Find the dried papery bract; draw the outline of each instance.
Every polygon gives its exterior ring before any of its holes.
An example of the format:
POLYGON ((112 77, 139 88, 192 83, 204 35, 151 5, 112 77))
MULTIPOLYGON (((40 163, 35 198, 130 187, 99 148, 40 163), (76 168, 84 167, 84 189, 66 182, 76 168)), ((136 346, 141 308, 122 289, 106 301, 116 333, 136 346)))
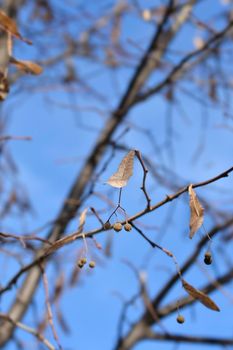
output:
POLYGON ((46 249, 45 254, 48 256, 53 253, 58 249, 76 240, 79 235, 82 235, 85 244, 86 245, 85 235, 83 234, 82 234, 84 225, 86 220, 86 216, 87 214, 88 208, 85 208, 81 213, 79 217, 79 226, 77 232, 74 233, 70 235, 64 237, 56 241, 56 242, 46 249))
POLYGON ((194 190, 193 189, 191 184, 188 189, 189 194, 190 198, 190 203, 189 201, 190 209, 190 230, 189 237, 192 238, 197 231, 201 226, 203 224, 204 216, 204 210, 199 201, 194 190))
POLYGON ((211 298, 201 291, 195 288, 184 280, 183 278, 182 280, 182 284, 187 293, 195 299, 200 301, 203 305, 212 310, 216 311, 220 311, 220 309, 219 308, 211 298))
POLYGON ((131 150, 123 159, 120 164, 118 168, 116 173, 115 173, 108 179, 107 184, 108 184, 113 187, 120 188, 125 187, 127 184, 129 179, 133 174, 133 170, 135 151, 133 150, 131 150))
POLYGON ((22 36, 19 32, 16 24, 14 20, 13 20, 2 11, 0 9, 0 26, 4 31, 9 33, 13 36, 29 44, 31 44, 31 41, 24 38, 22 36))
POLYGON ((13 20, 9 17, 2 11, 0 9, 0 26, 4 31, 8 32, 12 35, 16 37, 20 38, 21 36, 19 32, 16 24, 14 20, 13 20))
POLYGON ((36 75, 40 75, 41 74, 43 70, 41 66, 34 62, 26 60, 19 60, 13 57, 10 57, 10 63, 14 64, 18 69, 30 74, 36 75))
POLYGON ((8 94, 9 90, 9 86, 7 78, 8 72, 8 62, 12 63, 16 65, 18 69, 22 70, 27 73, 31 73, 32 74, 37 75, 41 74, 43 69, 37 64, 33 62, 29 61, 24 61, 18 60, 12 57, 11 58, 13 47, 12 41, 12 37, 15 37, 31 45, 33 43, 27 39, 22 37, 18 30, 16 22, 12 19, 4 12, 0 9, 0 30, 1 30, 7 33, 7 40, 5 46, 7 47, 0 48, 5 50, 7 54, 7 59, 5 63, 3 68, 1 68, 0 77, 0 102, 5 100, 8 94))
POLYGON ((79 217, 79 226, 78 231, 81 232, 83 231, 83 228, 86 220, 86 216, 87 214, 88 208, 85 208, 81 213, 79 217))
POLYGON ((89 208, 85 208, 81 213, 79 217, 79 222, 78 233, 82 235, 83 240, 86 254, 88 253, 88 247, 85 235, 83 232, 83 229, 86 221, 86 217, 88 209, 89 208))

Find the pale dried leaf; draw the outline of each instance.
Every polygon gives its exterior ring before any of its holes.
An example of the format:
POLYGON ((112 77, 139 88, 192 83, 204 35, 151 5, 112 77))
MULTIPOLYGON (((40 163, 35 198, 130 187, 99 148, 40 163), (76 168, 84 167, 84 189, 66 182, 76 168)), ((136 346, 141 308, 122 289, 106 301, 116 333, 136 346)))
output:
POLYGON ((17 25, 16 24, 14 20, 13 20, 9 17, 1 10, 0 11, 0 24, 1 28, 7 32, 9 32, 13 35, 17 37, 21 36, 20 35, 18 31, 17 25))
POLYGON ((152 14, 150 10, 148 9, 144 9, 142 12, 142 18, 146 21, 150 21, 152 18, 152 14))
POLYGON ((16 24, 15 21, 8 16, 1 10, 0 11, 0 27, 5 31, 9 33, 15 37, 21 40, 27 42, 25 43, 31 44, 31 41, 28 40, 22 37, 22 36, 19 32, 16 24))
POLYGON ((187 293, 195 299, 198 300, 204 305, 208 308, 215 311, 220 311, 219 307, 218 307, 212 299, 207 295, 201 291, 195 288, 184 280, 182 280, 182 284, 187 293))
POLYGON ((79 217, 79 226, 78 231, 82 231, 86 220, 86 216, 87 214, 88 208, 85 208, 82 212, 79 217))
POLYGON ((41 74, 43 70, 41 66, 34 62, 25 60, 20 60, 13 58, 15 57, 10 57, 10 63, 14 64, 17 68, 25 72, 26 73, 34 74, 35 75, 39 75, 41 74))
POLYGON ((132 150, 124 157, 119 166, 116 173, 115 173, 111 176, 107 182, 107 184, 111 185, 112 187, 121 188, 126 186, 130 177, 132 176, 133 172, 133 168, 135 152, 136 151, 132 150))
POLYGON ((204 47, 205 43, 204 40, 200 37, 196 37, 193 39, 193 43, 194 47, 198 50, 200 50, 204 47))
POLYGON ((204 216, 204 210, 199 201, 194 190, 193 189, 191 184, 188 189, 189 194, 190 198, 190 203, 189 201, 190 209, 190 222, 189 227, 190 225, 190 230, 189 237, 192 238, 197 231, 201 226, 203 224, 204 216))

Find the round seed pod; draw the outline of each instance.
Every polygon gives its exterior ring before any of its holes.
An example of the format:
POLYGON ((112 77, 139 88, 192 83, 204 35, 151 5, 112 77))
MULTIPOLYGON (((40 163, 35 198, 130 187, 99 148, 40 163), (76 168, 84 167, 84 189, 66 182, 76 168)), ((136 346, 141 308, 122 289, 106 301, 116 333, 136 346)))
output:
POLYGON ((177 323, 182 324, 186 321, 185 320, 184 316, 183 316, 179 314, 176 319, 177 323))
POLYGON ((86 265, 87 259, 85 257, 83 259, 82 257, 79 261, 80 263, 84 265, 85 263, 86 265))
POLYGON ((90 261, 89 263, 89 267, 92 268, 94 268, 96 264, 95 263, 94 261, 90 261))
POLYGON ((83 268, 84 265, 79 259, 78 263, 79 264, 77 264, 80 269, 83 268))
POLYGON ((122 224, 120 222, 116 222, 113 226, 114 231, 118 232, 122 230, 122 224))
POLYGON ((204 262, 206 265, 210 265, 212 262, 212 255, 210 251, 207 251, 205 254, 204 258, 204 262))
POLYGON ((130 231, 132 230, 132 225, 130 223, 126 223, 124 226, 124 230, 129 232, 130 231))
POLYGON ((104 225, 104 229, 107 230, 109 230, 111 227, 111 225, 109 221, 107 221, 104 225))

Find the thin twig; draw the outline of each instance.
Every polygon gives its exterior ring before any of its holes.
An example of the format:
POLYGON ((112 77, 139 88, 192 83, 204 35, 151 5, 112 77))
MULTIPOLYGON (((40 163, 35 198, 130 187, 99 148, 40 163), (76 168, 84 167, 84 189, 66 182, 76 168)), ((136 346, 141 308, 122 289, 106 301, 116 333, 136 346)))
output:
POLYGON ((165 79, 158 84, 154 87, 149 89, 144 93, 138 95, 135 100, 133 104, 134 105, 145 100, 149 97, 160 91, 166 86, 174 82, 175 79, 179 74, 184 67, 186 63, 190 61, 197 56, 198 56, 206 51, 211 49, 211 45, 215 44, 222 38, 232 29, 233 25, 233 21, 231 20, 224 29, 213 36, 199 49, 191 52, 188 54, 183 58, 181 60, 172 70, 165 79))
POLYGON ((104 224, 103 220, 102 220, 97 212, 94 207, 90 207, 91 210, 96 217, 98 221, 99 221, 102 226, 104 225, 104 224))
MULTIPOLYGON (((10 280, 4 288, 0 289, 0 295, 7 291, 11 289, 11 288, 17 281, 21 275, 22 275, 33 267, 37 265, 53 253, 62 247, 66 245, 71 243, 76 240, 82 238, 82 234, 78 231, 58 240, 50 247, 41 251, 34 261, 20 269, 10 280)), ((146 213, 154 211, 159 208, 177 198, 183 194, 183 193, 188 192, 189 184, 174 194, 165 196, 165 199, 152 206, 151 205, 151 210, 145 209, 132 216, 127 219, 128 222, 132 222, 137 219, 145 215, 146 213)), ((202 187, 212 183, 222 178, 227 177, 233 170, 233 166, 225 171, 214 177, 208 180, 194 184, 192 187, 195 188, 202 187)), ((103 228, 98 228, 84 233, 86 237, 91 237, 96 234, 103 232, 103 228)), ((151 241, 144 237, 153 248, 155 243, 151 241)), ((163 247, 158 246, 159 250, 163 247)), ((123 221, 122 224, 126 223, 126 221, 123 221)))
POLYGON ((144 234, 142 230, 137 227, 131 220, 130 222, 131 224, 138 233, 153 247, 151 248, 156 248, 154 247, 161 249, 161 247, 151 240, 144 234))
POLYGON ((151 199, 146 189, 146 179, 148 174, 148 170, 145 165, 141 155, 141 152, 137 150, 135 150, 135 154, 137 157, 142 167, 143 171, 143 179, 141 189, 143 192, 146 198, 147 204, 147 209, 150 210, 151 210, 151 199))
POLYGON ((49 245, 51 245, 53 244, 49 241, 43 238, 31 235, 17 235, 9 233, 0 232, 0 237, 2 238, 9 239, 9 238, 18 240, 25 248, 25 241, 37 240, 38 241, 45 243, 49 245))
POLYGON ((11 317, 6 314, 0 313, 0 318, 1 318, 11 323, 15 326, 33 335, 34 336, 41 342, 50 350, 55 350, 55 347, 40 333, 36 330, 22 323, 17 321, 17 322, 12 319, 11 317))
POLYGON ((59 339, 54 325, 53 318, 52 308, 51 307, 49 293, 49 288, 48 279, 43 266, 42 267, 42 263, 40 266, 42 271, 42 277, 45 293, 45 301, 47 309, 47 315, 48 319, 52 332, 54 338, 60 350, 62 350, 62 347, 59 341, 59 339))
POLYGON ((233 339, 227 338, 208 337, 202 336, 190 336, 175 334, 163 334, 155 332, 148 328, 145 332, 145 336, 144 339, 156 340, 161 341, 161 340, 170 341, 177 343, 181 343, 202 344, 206 344, 220 346, 225 347, 223 346, 233 345, 233 339))

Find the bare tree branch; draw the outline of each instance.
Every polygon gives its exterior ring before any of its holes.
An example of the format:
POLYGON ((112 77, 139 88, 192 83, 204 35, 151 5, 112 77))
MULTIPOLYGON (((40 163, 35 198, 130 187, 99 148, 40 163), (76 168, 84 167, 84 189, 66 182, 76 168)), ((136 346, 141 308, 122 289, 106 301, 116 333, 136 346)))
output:
MULTIPOLYGON (((98 228, 85 233, 78 231, 58 240, 52 244, 52 239, 50 242, 50 248, 47 247, 40 251, 34 261, 20 269, 15 275, 7 284, 5 287, 0 289, 0 295, 11 289, 11 288, 25 272, 26 272, 39 264, 59 249, 66 245, 71 243, 78 239, 82 239, 84 234, 85 237, 91 237, 96 234, 100 233, 105 230, 103 226, 100 227, 102 228, 98 228)), ((132 222, 150 212, 154 211, 164 205, 176 199, 181 195, 186 192, 188 192, 189 185, 172 195, 167 195, 164 200, 161 201, 154 205, 152 205, 150 209, 147 208, 128 218, 127 221, 132 222)), ((209 237, 211 237, 220 230, 228 227, 233 224, 232 218, 230 220, 221 225, 218 225, 212 229, 210 233, 200 242, 196 250, 181 271, 185 272, 187 268, 191 266, 197 255, 196 255, 200 248, 205 244, 209 237)), ((217 181, 222 178, 227 177, 229 173, 233 171, 233 166, 227 170, 216 176, 208 180, 194 184, 193 184, 192 188, 202 187, 217 181)), ((144 237, 150 244, 154 248, 156 247, 163 250, 160 246, 155 243, 144 237)), ((144 236, 143 232, 137 228, 138 232, 143 236, 144 236)), ((176 282, 177 276, 174 276, 175 280, 171 282, 172 284, 176 282)), ((125 225, 126 221, 123 221, 121 223, 125 225)), ((132 225, 136 228, 134 224, 132 225)), ((113 228, 111 226, 109 229, 113 228)))
POLYGON ((202 336, 187 336, 176 334, 162 334, 156 333, 149 329, 145 332, 145 336, 144 340, 162 340, 170 342, 182 343, 201 344, 206 344, 219 346, 225 346, 232 345, 233 343, 233 339, 223 338, 208 337, 202 336))
MULTIPOLYGON (((97 126, 78 120, 78 127, 88 132, 95 132, 96 140, 91 139, 93 146, 88 156, 82 154, 78 159, 85 159, 75 180, 62 204, 57 218, 30 234, 12 234, 7 226, 0 233, 0 240, 8 249, 2 249, 4 259, 10 259, 9 265, 16 262, 20 266, 9 280, 4 281, 0 288, 0 296, 10 290, 11 304, 8 313, 0 314, 0 347, 5 346, 11 339, 15 339, 14 330, 20 328, 30 333, 47 348, 51 350, 56 349, 43 335, 49 323, 58 348, 62 349, 55 328, 57 321, 66 332, 68 328, 60 308, 61 295, 65 289, 75 285, 81 277, 97 264, 106 262, 98 251, 93 250, 102 248, 95 238, 98 233, 106 234, 109 229, 130 231, 134 229, 152 247, 165 253, 174 264, 176 268, 152 298, 142 272, 129 262, 138 280, 138 289, 128 301, 122 296, 123 306, 118 325, 115 350, 129 350, 143 340, 160 340, 179 343, 208 344, 223 346, 233 344, 232 338, 207 337, 207 331, 204 336, 170 334, 160 321, 177 312, 177 299, 164 305, 164 301, 178 281, 190 295, 180 299, 178 310, 188 307, 197 301, 190 296, 198 297, 207 307, 208 295, 201 299, 202 293, 184 281, 183 274, 189 272, 207 243, 210 260, 204 262, 209 265, 212 260, 212 238, 221 232, 230 239, 233 222, 230 210, 224 210, 233 200, 223 186, 213 186, 213 192, 221 194, 221 206, 200 195, 200 208, 205 207, 205 217, 212 220, 212 228, 209 232, 202 226, 205 236, 198 241, 195 236, 193 251, 184 252, 186 259, 180 267, 174 253, 159 244, 173 223, 170 212, 158 218, 161 222, 159 237, 152 239, 145 229, 158 230, 158 225, 143 223, 149 214, 173 201, 171 208, 175 210, 182 195, 188 192, 189 188, 201 188, 225 178, 233 171, 233 166, 217 175, 202 182, 188 183, 183 175, 176 174, 175 163, 175 150, 181 132, 173 121, 179 113, 186 123, 198 124, 185 112, 186 102, 179 98, 184 94, 204 108, 219 106, 228 117, 224 122, 230 130, 232 121, 230 99, 232 84, 230 79, 232 49, 228 43, 232 38, 233 21, 229 6, 218 5, 221 10, 215 16, 209 15, 204 22, 197 5, 206 5, 204 0, 168 0, 151 8, 144 8, 144 4, 128 0, 96 9, 71 1, 67 13, 63 13, 62 5, 56 6, 55 2, 37 0, 31 4, 25 0, 3 0, 0 19, 0 42, 2 49, 0 56, 0 100, 8 93, 8 81, 17 85, 19 91, 25 91, 24 82, 18 79, 22 75, 20 63, 33 61, 18 61, 12 55, 16 45, 12 40, 12 32, 6 21, 18 30, 14 20, 39 44, 34 46, 34 53, 50 70, 54 85, 68 94, 71 104, 53 100, 53 104, 77 112, 101 112, 103 128, 97 132, 97 126), (129 208, 121 206, 121 187, 117 207, 113 202, 114 190, 104 193, 96 189, 117 150, 128 148, 136 155, 143 170, 143 175, 138 193, 142 190, 145 203, 129 214, 129 208), (164 98, 163 105, 168 106, 165 116, 165 140, 147 125, 133 120, 132 111, 142 102, 159 93, 164 98), (42 281, 45 289, 45 310, 36 330, 19 322, 30 307, 33 311, 33 298, 42 281), (126 146, 119 145, 128 128, 115 137, 116 130, 123 129, 129 124, 131 131, 139 133, 152 147, 153 155, 141 154, 139 150, 132 151, 126 140, 126 146), (141 32, 129 39, 124 35, 126 13, 133 21, 139 21, 141 26, 152 29, 149 46, 144 50, 145 38, 141 32), (74 262, 70 279, 64 275, 65 262, 61 260, 62 248, 79 240, 77 253, 74 243, 70 248, 76 255, 68 258, 74 262), (150 187, 160 184, 165 191, 160 201, 152 203, 147 176, 151 170, 150 187), (179 41, 183 34, 183 28, 190 31, 195 50, 190 51, 179 41), (76 91, 97 102, 97 106, 84 105, 70 95, 76 91), (100 91, 98 83, 106 80, 111 84, 118 102, 111 110, 113 91, 100 91), (142 301, 140 318, 132 323, 130 309, 138 299, 142 301), (133 76, 128 80, 122 95, 122 82, 118 83, 122 68, 130 71, 133 76), (55 284, 50 284, 45 269, 47 262, 55 268, 55 284), (73 222, 80 210, 80 225, 71 232, 67 233, 68 225, 73 222), (91 216, 89 223, 97 221, 96 227, 89 227, 83 233, 86 214, 91 216), (25 15, 39 24, 33 28, 29 23, 24 23, 25 15), (88 63, 83 76, 78 75, 83 60, 88 63), (96 209, 90 199, 99 200, 105 207, 96 209), (161 326, 161 333, 152 330, 152 325, 161 326), (54 43, 54 29, 60 36, 58 42, 54 43), (8 64, 18 62, 18 66, 12 66, 8 72, 8 64), (109 218, 106 223, 100 216, 107 214, 109 218), (111 79, 101 76, 107 72, 111 79), (56 312, 53 319, 52 311, 53 305, 56 312), (42 36, 48 30, 46 41, 42 36), (105 112, 98 104, 106 106, 105 112), (158 162, 153 163, 158 152, 158 162), (72 27, 77 20, 79 27, 72 27), (51 43, 51 51, 45 52, 51 43), (119 220, 118 215, 122 214, 123 220, 119 220), (36 236, 39 231, 43 238, 36 236), (165 165, 168 160, 173 164, 165 165), (187 82, 188 88, 182 88, 187 82), (178 40, 173 43, 178 33, 178 40), (126 323, 128 328, 124 334, 126 323)), ((202 288, 203 292, 211 293, 233 280, 233 273, 230 255, 224 251, 225 273, 212 279, 206 274, 209 282, 202 288)), ((17 182, 14 188, 0 198, 1 218, 14 213, 15 208, 29 206, 29 202, 21 204, 17 182)), ((7 140, 30 140, 27 136, 13 136, 5 132, 5 120, 9 115, 0 117, 0 153, 4 156, 11 147, 7 140)), ((45 76, 33 84, 35 89, 45 90, 50 85, 45 81, 51 75, 45 71, 45 76)), ((143 269, 149 267, 149 258, 142 261, 143 269)), ((208 135, 200 131, 202 144, 208 135)), ((0 169, 5 177, 5 165, 0 162, 0 169)), ((202 215, 196 226, 200 229, 203 219, 202 215)), ((207 126, 206 120, 201 127, 203 131, 207 126)), ((153 250, 147 253, 154 260, 153 250)), ((133 164, 128 174, 133 174, 133 164)), ((194 207, 199 217, 201 212, 194 207)), ((38 322, 40 310, 35 318, 38 322)), ((129 202, 131 198, 124 198, 129 202)))
POLYGON ((14 327, 17 327, 33 335, 34 336, 41 342, 50 350, 55 350, 55 347, 40 333, 36 330, 20 322, 16 322, 7 315, 1 313, 0 315, 0 319, 3 319, 10 323, 14 325, 14 327))
MULTIPOLYGON (((126 116, 132 103, 147 80, 150 75, 158 65, 159 60, 163 55, 168 45, 172 41, 180 27, 185 23, 188 18, 193 6, 196 1, 192 0, 187 1, 176 16, 176 19, 168 30, 163 30, 166 23, 170 12, 174 4, 174 0, 170 0, 166 11, 164 17, 155 34, 148 49, 143 57, 130 82, 126 91, 117 108, 110 118, 96 143, 96 144, 88 158, 70 191, 64 205, 59 213, 57 223, 49 233, 47 238, 54 242, 62 235, 69 221, 73 218, 81 203, 81 199, 87 185, 97 165, 101 159, 112 135, 116 130, 119 125, 126 116), (71 204, 77 201, 79 204, 71 204)), ((21 319, 29 305, 41 276, 40 270, 37 266, 33 269, 31 269, 19 291, 21 298, 20 302, 16 299, 9 312, 10 317, 17 321, 21 319)), ((1 325, 0 336, 0 346, 2 346, 10 337, 14 329, 13 325, 5 323, 1 325)), ((37 252, 36 257, 40 256, 44 249, 37 252)))
MULTIPOLYGON (((150 326, 156 322, 151 315, 151 314, 147 312, 148 317, 143 317, 133 325, 129 332, 121 339, 119 339, 117 344, 114 350, 128 350, 132 348, 136 343, 148 337, 146 335, 149 330, 150 334, 150 326)), ((200 289, 202 291, 208 294, 212 292, 216 289, 216 282, 222 285, 228 283, 232 280, 233 276, 233 269, 230 269, 227 273, 217 278, 214 283, 210 283, 200 289)), ((177 311, 177 299, 176 301, 164 306, 163 308, 156 310, 159 320, 177 311)), ((179 308, 181 309, 190 305, 197 301, 189 296, 179 299, 179 308)))
MULTIPOLYGON (((233 21, 230 21, 225 28, 214 35, 199 49, 193 51, 188 54, 177 64, 175 66, 172 70, 167 76, 167 77, 154 87, 149 89, 144 93, 139 93, 134 104, 144 101, 151 96, 159 92, 166 86, 173 83, 181 77, 188 69, 184 66, 190 61, 197 56, 198 56, 206 52, 206 51, 210 51, 212 47, 212 45, 217 44, 218 44, 220 40, 224 38, 225 40, 226 34, 228 34, 229 33, 233 26, 233 21)), ((205 55, 204 57, 209 57, 205 55)))

